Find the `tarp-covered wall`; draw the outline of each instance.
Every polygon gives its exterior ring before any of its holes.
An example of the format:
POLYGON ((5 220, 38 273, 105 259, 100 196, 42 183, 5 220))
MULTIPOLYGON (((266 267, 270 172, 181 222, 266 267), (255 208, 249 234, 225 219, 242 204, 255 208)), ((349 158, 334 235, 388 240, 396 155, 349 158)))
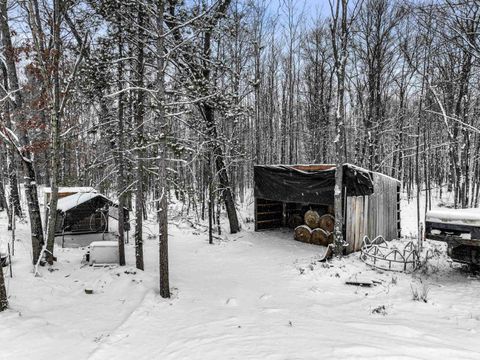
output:
MULTIPOLYGON (((259 165, 254 167, 254 196, 257 198, 295 203, 316 204, 321 204, 328 205, 333 204, 334 198, 335 174, 335 169, 311 171, 306 171, 297 169, 293 166, 280 165, 272 166, 261 166, 259 165)), ((368 171, 349 165, 344 165, 344 185, 347 189, 347 196, 354 196, 369 195, 373 193, 373 183, 371 175, 368 171)))

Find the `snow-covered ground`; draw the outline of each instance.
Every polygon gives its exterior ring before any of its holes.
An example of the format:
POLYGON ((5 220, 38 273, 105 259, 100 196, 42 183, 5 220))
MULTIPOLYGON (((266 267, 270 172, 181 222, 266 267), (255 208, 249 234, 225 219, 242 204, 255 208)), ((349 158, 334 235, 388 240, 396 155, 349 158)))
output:
MULTIPOLYGON (((466 272, 458 265, 451 266, 441 243, 428 243, 436 255, 423 269, 413 274, 381 272, 370 269, 354 254, 340 260, 318 263, 323 248, 293 241, 290 230, 253 232, 251 224, 246 224, 242 232, 235 235, 226 234, 212 246, 208 244, 205 232, 185 223, 170 226, 170 260, 172 299, 164 300, 158 294, 158 247, 153 237, 145 241, 146 272, 134 270, 134 247, 127 245, 127 266, 106 268, 84 266, 80 262, 85 251, 81 248, 57 248, 58 262, 52 267, 41 268, 41 277, 34 277, 32 273, 28 224, 18 224, 16 252, 13 262, 13 278, 5 271, 11 309, 0 314, 0 359, 30 359, 34 358, 79 359, 346 359, 354 358, 383 359, 480 359, 480 279, 466 272), (354 274, 378 281, 374 287, 360 287, 344 284, 354 274), (412 300, 412 288, 421 291, 428 289, 427 302, 412 300), (84 294, 85 287, 93 287, 93 295, 84 294)), ((415 234, 415 204, 404 202, 404 234, 415 234)), ((0 241, 8 241, 5 215, 4 211, 0 215, 0 241)), ((154 225, 147 222, 145 232, 155 233, 154 225)))

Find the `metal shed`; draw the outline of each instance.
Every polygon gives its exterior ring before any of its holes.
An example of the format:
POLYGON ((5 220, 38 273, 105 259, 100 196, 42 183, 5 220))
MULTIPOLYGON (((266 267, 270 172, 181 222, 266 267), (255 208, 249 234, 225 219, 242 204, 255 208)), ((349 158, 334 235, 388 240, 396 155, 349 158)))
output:
MULTIPOLYGON (((318 164, 314 165, 259 165, 254 167, 255 231, 287 226, 290 216, 301 213, 307 208, 314 208, 324 213, 331 211, 334 205, 335 165, 327 164, 318 164)), ((394 178, 349 164, 344 164, 343 195, 343 235, 348 244, 347 253, 360 250, 363 238, 366 234, 371 238, 381 235, 388 240, 401 237, 400 212, 400 182, 394 178)))

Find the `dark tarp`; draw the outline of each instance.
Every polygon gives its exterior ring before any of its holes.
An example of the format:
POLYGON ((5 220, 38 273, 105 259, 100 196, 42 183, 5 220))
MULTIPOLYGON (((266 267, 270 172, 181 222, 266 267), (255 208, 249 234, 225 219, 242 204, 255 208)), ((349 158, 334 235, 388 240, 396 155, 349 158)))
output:
MULTIPOLYGON (((254 167, 254 197, 264 199, 286 202, 312 204, 333 205, 334 197, 335 175, 335 169, 312 171, 305 171, 296 169, 291 166, 282 165, 268 166, 262 166, 258 165, 254 167)), ((347 196, 371 195, 374 191, 372 177, 369 171, 350 165, 344 165, 344 185, 347 189, 347 196)))

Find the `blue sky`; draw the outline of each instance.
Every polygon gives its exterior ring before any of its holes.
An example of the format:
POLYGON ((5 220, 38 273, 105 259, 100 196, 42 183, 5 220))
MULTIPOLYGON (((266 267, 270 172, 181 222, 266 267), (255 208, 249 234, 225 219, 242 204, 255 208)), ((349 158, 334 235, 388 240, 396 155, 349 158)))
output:
MULTIPOLYGON (((308 16, 314 16, 320 14, 323 16, 329 16, 330 12, 329 0, 293 0, 293 2, 298 9, 304 8, 305 12, 308 16)), ((273 9, 284 3, 285 1, 287 2, 290 0, 271 0, 271 8, 273 9)))

